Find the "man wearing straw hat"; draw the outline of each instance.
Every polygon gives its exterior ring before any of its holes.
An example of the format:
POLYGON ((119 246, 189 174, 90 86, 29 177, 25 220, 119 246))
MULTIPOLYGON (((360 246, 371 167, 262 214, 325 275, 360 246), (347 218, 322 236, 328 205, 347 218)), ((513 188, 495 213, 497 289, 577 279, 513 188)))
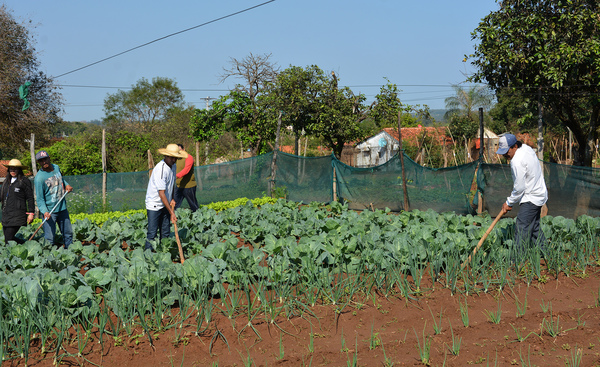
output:
POLYGON ((176 223, 177 219, 173 208, 175 204, 173 197, 173 193, 176 179, 175 168, 175 164, 179 158, 186 158, 180 151, 178 144, 170 144, 165 148, 158 149, 159 154, 161 154, 165 157, 153 168, 149 181, 145 201, 147 211, 148 223, 147 240, 146 238, 145 249, 154 250, 152 243, 159 231, 161 239, 169 237, 170 233, 170 223, 176 223))
POLYGON ((45 220, 43 223, 44 237, 51 245, 55 245, 55 234, 57 223, 63 237, 65 249, 69 247, 73 240, 73 233, 66 201, 64 197, 67 192, 71 192, 73 189, 64 179, 58 165, 52 164, 49 154, 46 151, 42 150, 36 154, 35 158, 40 168, 35 177, 34 181, 36 193, 36 200, 40 213, 42 213, 45 220))
POLYGON ((21 226, 29 224, 33 221, 35 208, 34 205, 34 198, 31 181, 24 175, 23 170, 25 168, 18 159, 11 159, 8 164, 3 165, 8 168, 8 172, 1 189, 2 217, 2 223, 5 242, 7 245, 9 241, 15 241, 21 244, 26 242, 22 239, 15 236, 21 226))

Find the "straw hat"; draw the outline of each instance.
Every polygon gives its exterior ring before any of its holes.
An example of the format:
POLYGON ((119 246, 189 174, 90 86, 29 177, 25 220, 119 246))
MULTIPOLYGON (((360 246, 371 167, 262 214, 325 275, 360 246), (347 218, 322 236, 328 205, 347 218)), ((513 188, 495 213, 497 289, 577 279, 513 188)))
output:
POLYGON ((179 146, 176 144, 168 144, 166 148, 162 148, 158 149, 159 154, 166 155, 164 156, 169 156, 179 158, 186 158, 187 156, 181 153, 180 150, 179 146))
POLYGON ((14 167, 23 169, 29 167, 22 165, 22 163, 17 159, 11 159, 8 164, 4 164, 5 167, 14 167))

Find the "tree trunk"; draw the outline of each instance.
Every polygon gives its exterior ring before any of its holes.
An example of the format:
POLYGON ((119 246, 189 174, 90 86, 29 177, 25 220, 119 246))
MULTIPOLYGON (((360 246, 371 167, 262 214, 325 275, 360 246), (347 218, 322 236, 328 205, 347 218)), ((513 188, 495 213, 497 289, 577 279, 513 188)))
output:
POLYGON ((598 133, 597 129, 600 112, 600 104, 594 105, 590 119, 589 127, 585 145, 584 154, 583 165, 591 167, 593 162, 594 152, 594 144, 598 137, 598 133))

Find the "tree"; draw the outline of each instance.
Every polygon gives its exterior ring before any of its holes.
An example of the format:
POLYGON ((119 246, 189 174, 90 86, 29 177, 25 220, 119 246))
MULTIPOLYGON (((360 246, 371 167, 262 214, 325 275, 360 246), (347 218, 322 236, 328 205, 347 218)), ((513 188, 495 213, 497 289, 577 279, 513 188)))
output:
POLYGON ((269 103, 263 97, 266 87, 276 79, 280 68, 270 61, 271 54, 257 55, 251 54, 240 60, 231 57, 230 68, 223 68, 222 82, 231 77, 243 80, 243 84, 238 84, 229 94, 227 109, 228 114, 226 130, 235 134, 242 144, 250 148, 253 156, 264 151, 266 142, 273 140, 275 133, 274 119, 269 114, 269 108, 264 104, 269 103))
POLYGON ((449 122, 449 127, 453 136, 469 139, 475 136, 479 127, 478 109, 483 107, 484 111, 489 110, 492 104, 492 96, 488 88, 481 86, 474 86, 466 90, 462 87, 458 85, 454 85, 455 95, 445 98, 446 110, 445 117, 449 122))
POLYGON ((483 107, 484 111, 489 110, 492 105, 492 96, 489 89, 483 86, 473 86, 466 90, 461 85, 453 85, 456 95, 445 98, 446 112, 445 117, 450 117, 453 115, 459 115, 466 116, 469 120, 478 121, 478 109, 483 107))
POLYGON ((545 107, 565 125, 571 129, 579 147, 575 157, 575 164, 591 166, 594 144, 597 138, 600 115, 600 17, 600 3, 595 0, 505 0, 500 3, 500 9, 485 16, 472 34, 472 38, 479 41, 471 58, 477 72, 469 78, 473 81, 485 81, 497 92, 503 90, 514 91, 538 97, 545 107))
POLYGON ((58 115, 62 108, 62 97, 52 79, 39 70, 41 63, 37 60, 33 37, 30 31, 31 24, 18 24, 3 4, 0 8, 0 70, 0 150, 4 156, 15 156, 29 147, 27 141, 31 133, 35 133, 37 141, 43 143, 47 130, 48 125, 61 120, 58 115), (28 93, 26 98, 30 106, 24 110, 25 100, 21 99, 20 87, 26 85, 28 83, 28 93))
POLYGON ((329 87, 324 89, 324 93, 320 94, 317 104, 318 111, 317 116, 318 125, 312 129, 314 134, 323 138, 328 146, 339 159, 345 144, 363 137, 360 123, 367 118, 367 109, 364 104, 366 97, 362 94, 356 95, 347 87, 339 88, 337 82, 337 78, 332 71, 332 77, 329 83, 329 87))
POLYGON ((319 98, 323 96, 330 83, 324 72, 316 64, 305 68, 297 66, 291 66, 278 74, 276 80, 270 85, 267 99, 267 104, 271 106, 273 111, 281 111, 283 124, 286 126, 291 126, 295 137, 295 154, 299 154, 297 142, 303 134, 312 134, 316 129, 318 116, 319 98))
POLYGON ((387 127, 398 127, 398 114, 402 109, 402 104, 398 95, 399 91, 396 84, 393 84, 388 81, 386 85, 381 87, 378 95, 376 96, 369 112, 370 119, 373 120, 379 131, 380 130, 387 127))
POLYGON ((209 163, 208 162, 209 144, 222 136, 225 131, 225 120, 229 112, 227 100, 229 99, 229 95, 226 95, 212 102, 210 109, 196 109, 191 119, 190 126, 190 131, 193 138, 197 141, 205 143, 205 164, 209 163))
MULTIPOLYGON (((91 134, 83 134, 58 141, 51 145, 40 149, 46 150, 52 159, 52 162, 60 166, 61 173, 66 176, 75 175, 88 175, 102 173, 101 146, 101 131, 97 130, 91 134)), ((31 165, 31 155, 24 153, 21 159, 22 163, 26 165, 31 165)))
POLYGON ((243 59, 230 58, 230 68, 223 68, 221 83, 230 78, 242 79, 242 83, 238 84, 226 95, 212 102, 210 109, 203 110, 199 109, 195 111, 191 121, 190 128, 191 135, 198 141, 205 142, 205 162, 208 158, 209 144, 222 137, 225 132, 231 132, 237 137, 243 146, 249 147, 253 155, 263 152, 267 142, 273 139, 275 126, 273 121, 268 115, 269 110, 264 104, 263 94, 267 85, 275 79, 278 71, 277 65, 269 61, 271 55, 255 55, 251 53, 243 59))
POLYGON ((428 106, 421 108, 419 104, 414 106, 402 104, 398 95, 399 91, 396 84, 393 84, 389 82, 380 88, 380 92, 375 96, 375 100, 371 105, 368 112, 369 119, 374 121, 378 132, 382 129, 388 127, 393 127, 397 128, 398 124, 398 113, 400 112, 401 127, 417 127, 421 121, 431 119, 428 106))
POLYGON ((150 82, 144 78, 140 80, 128 91, 118 91, 117 93, 107 96, 104 102, 104 109, 106 116, 103 121, 110 131, 125 129, 132 131, 144 132, 149 133, 155 132, 159 124, 163 124, 172 113, 173 108, 181 110, 185 109, 184 97, 181 91, 177 86, 176 82, 168 78, 156 77, 150 82))

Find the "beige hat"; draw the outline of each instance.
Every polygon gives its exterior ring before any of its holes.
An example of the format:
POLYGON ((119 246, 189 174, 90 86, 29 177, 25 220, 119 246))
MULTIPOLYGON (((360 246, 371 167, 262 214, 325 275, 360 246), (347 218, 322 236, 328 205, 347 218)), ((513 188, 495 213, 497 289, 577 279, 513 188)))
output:
POLYGON ((16 159, 11 159, 8 164, 4 164, 5 167, 14 167, 23 169, 24 168, 28 168, 28 167, 21 164, 20 160, 16 159))
POLYGON ((163 155, 168 156, 179 158, 186 158, 187 156, 181 153, 180 150, 179 146, 176 144, 168 144, 166 148, 164 148, 158 149, 158 152, 163 155))

